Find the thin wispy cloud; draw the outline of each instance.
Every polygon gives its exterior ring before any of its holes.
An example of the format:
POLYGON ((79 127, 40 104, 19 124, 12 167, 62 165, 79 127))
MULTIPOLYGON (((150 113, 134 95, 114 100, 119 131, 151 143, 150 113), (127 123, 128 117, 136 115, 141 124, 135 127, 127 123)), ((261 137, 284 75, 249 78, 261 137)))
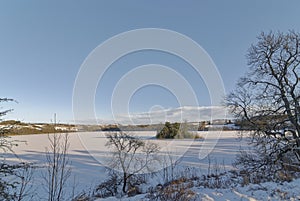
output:
POLYGON ((192 106, 186 106, 182 107, 163 109, 153 111, 137 113, 123 114, 115 114, 113 119, 98 119, 99 124, 110 124, 115 123, 127 125, 128 124, 151 124, 162 123, 167 121, 174 122, 181 122, 185 121, 192 122, 198 122, 206 120, 217 119, 223 119, 228 117, 227 112, 225 107, 219 106, 204 106, 200 107, 192 106))

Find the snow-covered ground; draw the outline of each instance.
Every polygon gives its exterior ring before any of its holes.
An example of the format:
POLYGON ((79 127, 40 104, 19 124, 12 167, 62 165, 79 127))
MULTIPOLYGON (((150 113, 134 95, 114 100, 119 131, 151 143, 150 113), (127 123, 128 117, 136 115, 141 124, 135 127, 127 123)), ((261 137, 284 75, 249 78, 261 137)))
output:
MULTIPOLYGON (((167 155, 173 157, 172 161, 178 160, 181 167, 193 167, 198 175, 207 174, 210 166, 218 164, 224 169, 233 169, 232 164, 241 147, 247 149, 247 143, 238 139, 235 131, 208 131, 198 133, 206 139, 202 140, 192 140, 188 139, 178 140, 158 140, 154 138, 156 132, 133 132, 132 134, 144 139, 158 144, 161 148, 159 155, 167 155)), ((110 159, 109 151, 105 145, 106 139, 103 132, 85 132, 83 133, 69 133, 70 139, 69 158, 72 163, 72 174, 69 180, 69 187, 75 186, 77 192, 94 188, 98 184, 104 181, 107 176, 105 172, 105 167, 110 159)), ((251 185, 244 187, 240 187, 224 189, 210 189, 199 187, 194 187, 193 190, 200 196, 202 200, 277 200, 288 199, 288 197, 296 198, 288 200, 300 200, 300 179, 293 182, 282 184, 267 183, 260 185, 251 185)), ((11 138, 18 141, 19 146, 14 147, 14 151, 18 157, 17 159, 13 154, 6 153, 7 160, 35 162, 39 167, 44 165, 46 160, 45 153, 46 147, 49 147, 48 135, 41 134, 39 135, 31 135, 15 136, 11 138)), ((41 196, 43 195, 42 182, 39 178, 44 170, 41 169, 35 173, 34 187, 41 196)), ((140 195, 133 198, 129 198, 126 200, 137 200, 144 199, 146 195, 140 195)), ((105 200, 114 200, 114 198, 108 198, 105 200)), ((150 184, 156 185, 154 181, 150 184)))
MULTIPOLYGON (((280 184, 270 182, 259 184, 251 184, 247 186, 243 187, 230 188, 220 189, 213 189, 201 187, 195 187, 191 189, 197 194, 197 200, 202 201, 281 201, 285 200, 294 201, 300 201, 300 179, 297 179, 289 183, 287 182, 280 184)), ((150 201, 145 193, 134 197, 128 197, 120 199, 123 201, 135 201, 137 200, 150 201)), ((104 199, 98 199, 95 201, 111 201, 120 200, 113 197, 111 197, 104 199)))

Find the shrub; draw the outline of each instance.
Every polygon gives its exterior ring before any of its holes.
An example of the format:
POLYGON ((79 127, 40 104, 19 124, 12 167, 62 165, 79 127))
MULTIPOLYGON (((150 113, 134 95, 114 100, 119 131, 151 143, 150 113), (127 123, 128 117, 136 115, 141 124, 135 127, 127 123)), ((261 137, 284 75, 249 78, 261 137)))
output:
POLYGON ((118 187, 121 183, 121 180, 116 173, 112 172, 111 174, 110 172, 109 178, 105 181, 99 185, 97 187, 95 191, 96 197, 100 197, 103 198, 117 195, 118 191, 118 187))
POLYGON ((157 133, 156 138, 163 139, 185 139, 183 138, 195 139, 202 138, 200 135, 196 134, 194 134, 188 131, 189 130, 188 123, 186 122, 179 124, 181 123, 174 123, 166 122, 163 128, 157 133))
POLYGON ((184 201, 188 200, 190 201, 199 200, 198 196, 195 192, 189 189, 193 187, 193 183, 185 178, 179 178, 181 179, 174 180, 163 185, 160 185, 153 189, 148 196, 150 200, 171 201, 184 201))

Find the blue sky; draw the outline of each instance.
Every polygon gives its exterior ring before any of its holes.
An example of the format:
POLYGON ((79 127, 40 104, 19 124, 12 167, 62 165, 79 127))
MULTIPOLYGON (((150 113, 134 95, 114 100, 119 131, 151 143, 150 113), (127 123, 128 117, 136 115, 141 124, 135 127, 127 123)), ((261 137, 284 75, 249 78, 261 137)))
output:
MULTIPOLYGON (((8 97, 16 99, 19 103, 4 106, 13 107, 15 111, 6 118, 32 122, 50 122, 54 113, 57 113, 59 121, 68 123, 73 121, 72 104, 72 96, 75 79, 81 65, 90 52, 100 44, 114 35, 130 30, 144 28, 158 28, 169 29, 186 35, 202 46, 212 58, 222 77, 227 92, 233 89, 238 78, 244 74, 247 68, 245 54, 250 45, 256 41, 256 36, 262 31, 287 31, 291 29, 300 32, 300 1, 289 1, 229 1, 143 1, 139 0, 133 1, 32 1, 0 1, 0 39, 1 97, 8 97)), ((99 84, 95 98, 96 102, 95 106, 98 119, 110 118, 110 99, 113 88, 122 75, 136 66, 151 63, 156 63, 172 67, 187 79, 193 88, 198 98, 200 106, 210 106, 209 94, 201 78, 197 77, 185 62, 171 55, 156 51, 146 51, 131 54, 114 63, 99 84)), ((176 97, 167 90, 156 86, 148 86, 141 89, 134 94, 129 105, 130 109, 133 113, 148 112, 155 104, 165 109, 179 107, 176 97)))

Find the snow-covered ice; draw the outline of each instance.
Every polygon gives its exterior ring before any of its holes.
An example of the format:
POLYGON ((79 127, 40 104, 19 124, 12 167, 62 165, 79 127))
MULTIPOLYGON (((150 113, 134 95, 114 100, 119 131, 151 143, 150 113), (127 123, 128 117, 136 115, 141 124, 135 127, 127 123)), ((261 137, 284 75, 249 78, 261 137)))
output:
MULTIPOLYGON (((232 163, 241 147, 247 149, 247 143, 238 139, 235 131, 224 131, 220 133, 216 131, 210 131, 206 132, 199 132, 199 134, 205 137, 205 140, 191 140, 187 139, 179 140, 154 140, 155 132, 133 132, 132 134, 159 144, 162 148, 160 154, 168 152, 168 154, 174 155, 176 159, 180 159, 180 165, 193 167, 197 168, 198 174, 207 174, 209 163, 223 165, 227 169, 232 169, 232 163)), ((76 184, 77 192, 93 188, 107 177, 105 170, 106 161, 110 160, 107 147, 105 145, 106 140, 103 132, 83 132, 79 133, 69 133, 70 140, 69 157, 72 164, 72 174, 69 180, 69 186, 76 184)), ((296 180, 290 183, 285 183, 281 185, 273 183, 266 183, 259 185, 250 185, 245 187, 241 187, 224 189, 208 189, 200 187, 194 187, 194 191, 200 196, 202 200, 281 200, 285 199, 292 200, 300 200, 299 194, 300 190, 300 180, 296 180)), ((14 151, 18 157, 17 159, 14 154, 8 153, 6 155, 7 160, 34 162, 34 163, 42 167, 46 160, 45 151, 49 144, 48 135, 41 134, 35 135, 12 136, 12 140, 17 140, 19 145, 14 147, 14 151)), ((41 179, 35 179, 34 184, 38 191, 42 192, 41 185, 41 179)), ((138 200, 144 198, 144 194, 137 197, 126 199, 128 200, 138 200)), ((34 175, 38 178, 43 170, 42 169, 34 175)), ((114 198, 108 198, 105 200, 114 200, 114 198)))

